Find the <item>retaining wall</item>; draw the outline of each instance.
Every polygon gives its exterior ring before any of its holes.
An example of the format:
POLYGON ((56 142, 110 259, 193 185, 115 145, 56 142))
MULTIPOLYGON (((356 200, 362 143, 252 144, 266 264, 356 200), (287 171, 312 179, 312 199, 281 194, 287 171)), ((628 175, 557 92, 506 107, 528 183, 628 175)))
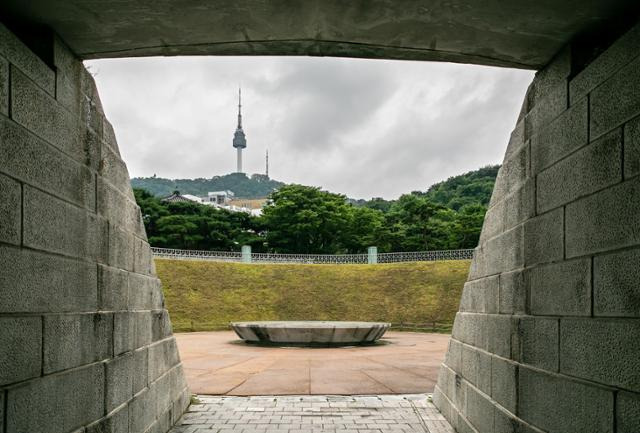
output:
POLYGON ((139 210, 134 199, 126 166, 121 160, 113 129, 105 118, 92 76, 58 38, 50 34, 38 42, 45 56, 37 56, 0 23, 0 433, 129 432, 166 432, 189 404, 189 395, 139 210))
POLYGON ((604 50, 604 36, 576 42, 562 50, 548 66, 538 72, 528 91, 501 168, 454 326, 453 335, 433 399, 458 432, 639 433, 640 427, 640 23, 630 30, 604 50))

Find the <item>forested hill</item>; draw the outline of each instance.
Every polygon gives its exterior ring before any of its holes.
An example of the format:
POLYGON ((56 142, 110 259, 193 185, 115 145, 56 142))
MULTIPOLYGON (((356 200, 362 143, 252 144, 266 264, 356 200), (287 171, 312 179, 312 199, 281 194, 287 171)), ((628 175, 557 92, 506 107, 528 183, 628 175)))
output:
POLYGON ((158 197, 168 196, 177 190, 182 194, 190 194, 200 196, 206 196, 208 192, 216 191, 229 190, 233 192, 237 198, 262 198, 267 196, 276 189, 285 184, 271 179, 264 175, 260 174, 254 174, 249 177, 243 173, 233 173, 221 176, 215 176, 209 179, 202 178, 192 179, 169 179, 156 177, 138 178, 132 178, 131 183, 134 188, 141 188, 158 197))
POLYGON ((477 170, 465 173, 461 175, 451 177, 444 181, 435 184, 430 187, 425 194, 431 201, 443 205, 452 209, 457 210, 466 205, 475 204, 480 204, 487 207, 489 203, 497 175, 500 165, 494 165, 481 168, 477 170))
MULTIPOLYGON (((456 176, 453 176, 444 181, 432 185, 426 192, 420 191, 414 191, 410 194, 426 198, 431 202, 458 211, 463 207, 467 205, 480 205, 486 208, 489 203, 497 175, 500 165, 488 166, 456 176)), ((396 200, 385 200, 381 198, 374 198, 370 200, 359 200, 349 199, 350 203, 356 206, 363 206, 382 211, 387 212, 396 200)))

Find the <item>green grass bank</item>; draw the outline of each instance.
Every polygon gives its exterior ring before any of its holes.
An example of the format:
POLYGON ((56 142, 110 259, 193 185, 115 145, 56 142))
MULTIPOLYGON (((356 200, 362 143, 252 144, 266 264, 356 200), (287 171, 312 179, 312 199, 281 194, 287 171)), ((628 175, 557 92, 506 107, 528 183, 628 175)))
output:
POLYGON ((449 332, 459 303, 462 289, 467 277, 470 261, 449 261, 370 265, 305 265, 224 263, 200 261, 156 259, 157 274, 162 281, 167 306, 176 332, 226 329, 230 321, 269 320, 343 320, 386 321, 404 329, 410 329, 449 332))

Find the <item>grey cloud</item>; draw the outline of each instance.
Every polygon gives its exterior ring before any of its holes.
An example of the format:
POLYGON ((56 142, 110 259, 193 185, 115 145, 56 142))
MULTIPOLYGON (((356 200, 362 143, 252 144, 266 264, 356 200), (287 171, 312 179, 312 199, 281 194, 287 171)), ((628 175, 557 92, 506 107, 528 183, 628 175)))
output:
POLYGON ((249 144, 245 152, 245 166, 250 173, 264 171, 264 150, 269 147, 272 177, 282 181, 316 185, 354 197, 382 196, 392 198, 408 191, 427 188, 430 184, 483 165, 500 162, 527 86, 533 77, 532 72, 452 64, 321 58, 228 58, 205 57, 201 58, 159 58, 88 61, 94 72, 107 115, 114 125, 121 149, 132 176, 208 177, 233 171, 235 154, 231 142, 236 120, 237 85, 242 83, 244 124, 249 144))

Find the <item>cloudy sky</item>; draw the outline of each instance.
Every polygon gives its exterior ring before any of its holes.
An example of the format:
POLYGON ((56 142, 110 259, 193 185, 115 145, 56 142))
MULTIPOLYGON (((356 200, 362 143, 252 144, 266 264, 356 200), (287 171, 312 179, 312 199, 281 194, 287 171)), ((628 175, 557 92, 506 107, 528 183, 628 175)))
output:
POLYGON ((243 102, 243 125, 248 140, 244 154, 244 168, 247 173, 265 173, 265 150, 269 149, 271 177, 284 182, 318 186, 356 198, 386 197, 395 198, 405 192, 427 189, 431 184, 482 166, 501 162, 509 135, 515 123, 522 99, 534 73, 527 71, 443 63, 300 57, 171 57, 86 61, 96 79, 106 114, 114 126, 119 145, 132 177, 155 175, 170 178, 210 177, 235 171, 235 150, 231 147, 237 112, 237 87, 242 84, 243 102))

